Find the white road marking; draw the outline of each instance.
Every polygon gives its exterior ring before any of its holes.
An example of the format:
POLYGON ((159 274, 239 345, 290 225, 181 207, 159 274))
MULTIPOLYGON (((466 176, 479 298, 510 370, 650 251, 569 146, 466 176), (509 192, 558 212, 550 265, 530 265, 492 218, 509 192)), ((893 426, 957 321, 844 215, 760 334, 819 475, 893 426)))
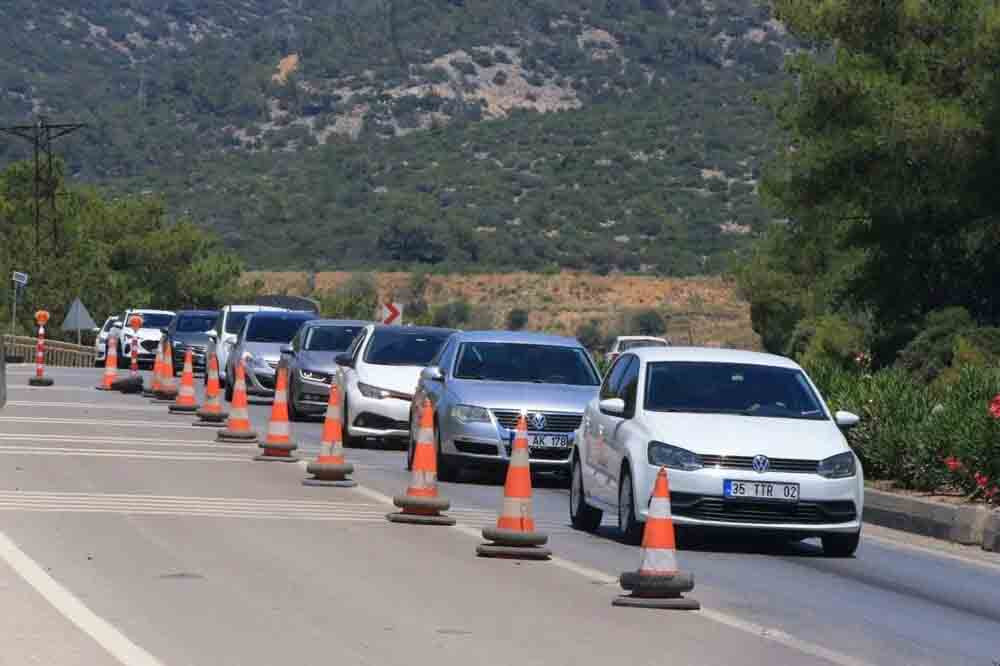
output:
POLYGON ((249 453, 245 456, 191 452, 171 452, 113 449, 88 449, 60 447, 0 446, 0 455, 36 455, 82 457, 134 458, 150 460, 166 460, 220 462, 253 462, 249 453))
MULTIPOLYGON (((918 536, 907 533, 900 533, 899 537, 894 538, 873 535, 868 532, 870 528, 866 527, 862 534, 863 541, 868 540, 874 541, 889 547, 899 549, 906 549, 933 556, 942 557, 961 562, 965 564, 974 565, 986 568, 1000 570, 1000 559, 990 560, 978 558, 947 550, 948 546, 958 546, 949 542, 941 542, 932 546, 926 546, 899 540, 905 537, 913 537, 918 536)), ((985 554, 986 551, 978 551, 985 554)))
MULTIPOLYGON (((214 441, 196 440, 164 440, 160 439, 153 441, 144 440, 138 437, 104 436, 85 436, 44 433, 0 433, 0 441, 23 442, 23 446, 32 446, 38 442, 55 443, 84 444, 105 444, 109 446, 122 445, 127 445, 139 447, 185 447, 204 448, 221 450, 228 449, 247 451, 257 444, 231 444, 214 441)), ((203 434, 197 432, 192 429, 192 434, 203 434)))
POLYGON ((26 582, 34 589, 68 620, 89 636, 99 645, 125 666, 163 666, 162 662, 130 640, 115 627, 92 611, 68 590, 46 573, 43 569, 4 534, 0 532, 0 557, 26 582))
POLYGON ((0 416, 0 422, 25 423, 34 423, 58 425, 77 425, 93 427, 116 427, 172 429, 183 429, 190 432, 192 427, 190 422, 183 423, 179 421, 175 424, 166 424, 159 421, 111 421, 105 420, 40 417, 0 416))
POLYGON ((132 411, 147 411, 166 412, 167 408, 166 406, 159 407, 154 405, 131 405, 125 404, 103 403, 65 402, 48 402, 24 400, 25 401, 8 401, 7 405, 15 407, 34 407, 57 408, 90 409, 98 409, 132 411))
MULTIPOLYGON (((704 609, 698 612, 700 616, 735 629, 749 633, 765 640, 772 641, 806 654, 824 659, 840 666, 873 666, 866 662, 842 653, 834 651, 817 644, 797 638, 777 629, 756 624, 728 614, 704 609)), ((586 578, 592 581, 607 585, 616 585, 619 579, 605 573, 575 562, 554 556, 550 561, 553 565, 586 578)), ((372 500, 394 506, 391 498, 373 489, 360 485, 353 489, 372 500)), ((453 527, 454 530, 478 540, 482 539, 481 530, 459 523, 453 527)))

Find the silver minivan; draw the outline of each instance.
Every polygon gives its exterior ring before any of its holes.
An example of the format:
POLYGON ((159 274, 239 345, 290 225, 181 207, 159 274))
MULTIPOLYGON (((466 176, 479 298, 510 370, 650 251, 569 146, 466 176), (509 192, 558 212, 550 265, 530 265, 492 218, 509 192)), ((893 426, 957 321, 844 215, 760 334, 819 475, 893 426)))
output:
POLYGON ((442 481, 456 480, 461 469, 472 467, 506 469, 518 419, 523 412, 527 422, 530 459, 533 470, 568 473, 575 435, 587 404, 599 394, 600 375, 586 349, 577 339, 536 333, 495 331, 457 333, 450 338, 429 367, 422 371, 410 415, 411 428, 408 467, 412 464, 415 433, 419 431, 420 406, 426 396, 434 406, 438 452, 437 473, 442 481))

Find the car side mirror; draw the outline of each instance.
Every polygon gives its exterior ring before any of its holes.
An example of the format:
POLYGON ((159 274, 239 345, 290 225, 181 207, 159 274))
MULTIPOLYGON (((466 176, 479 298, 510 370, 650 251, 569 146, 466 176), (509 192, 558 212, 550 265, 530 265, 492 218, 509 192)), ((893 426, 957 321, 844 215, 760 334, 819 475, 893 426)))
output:
POLYGON ((211 330, 206 333, 206 334, 209 339, 213 342, 217 342, 218 340, 218 336, 216 332, 217 331, 211 330))
POLYGON ((421 370, 421 380, 443 382, 444 380, 444 374, 439 366, 429 366, 421 370))
POLYGON ((287 355, 294 356, 295 352, 293 346, 290 344, 285 344, 280 347, 280 353, 283 355, 287 355))
POLYGON ((602 413, 614 416, 623 416, 625 412, 626 406, 624 400, 620 398, 607 398, 609 399, 604 399, 599 402, 599 408, 602 413))
POLYGON ((341 353, 336 355, 334 359, 335 363, 339 366, 346 367, 353 367, 353 359, 351 355, 347 353, 341 353))
POLYGON ((855 427, 860 421, 860 417, 852 412, 842 411, 837 411, 834 416, 835 422, 838 427, 846 430, 855 427))

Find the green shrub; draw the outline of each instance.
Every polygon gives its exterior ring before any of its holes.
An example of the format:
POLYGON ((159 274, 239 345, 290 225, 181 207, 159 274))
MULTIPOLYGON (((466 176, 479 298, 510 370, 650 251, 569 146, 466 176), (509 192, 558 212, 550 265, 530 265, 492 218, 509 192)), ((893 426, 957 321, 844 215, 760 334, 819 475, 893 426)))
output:
POLYGON ((604 338, 601 330, 599 321, 594 318, 578 326, 575 334, 576 338, 580 341, 583 346, 592 351, 598 351, 603 344, 604 338))
POLYGON ((801 363, 812 366, 822 363, 830 363, 845 369, 849 369, 856 366, 865 349, 864 332, 861 328, 853 325, 841 316, 835 315, 825 315, 818 318, 802 320, 796 327, 789 345, 789 354, 795 356, 801 363))
POLYGON ((507 313, 506 320, 506 329, 513 331, 518 331, 523 329, 527 324, 529 319, 529 315, 528 311, 522 308, 514 308, 507 313))
POLYGON ((925 318, 920 333, 910 341, 900 353, 899 364, 921 381, 930 382, 951 365, 957 336, 975 327, 969 312, 960 307, 952 307, 930 312, 925 318))
POLYGON ((468 323, 472 314, 472 309, 469 303, 463 299, 453 301, 446 303, 434 309, 432 316, 432 326, 450 328, 459 328, 468 323))
POLYGON ((319 295, 322 313, 328 317, 369 320, 377 307, 377 289, 374 277, 368 273, 355 273, 350 276, 347 281, 337 287, 332 293, 328 292, 319 295))

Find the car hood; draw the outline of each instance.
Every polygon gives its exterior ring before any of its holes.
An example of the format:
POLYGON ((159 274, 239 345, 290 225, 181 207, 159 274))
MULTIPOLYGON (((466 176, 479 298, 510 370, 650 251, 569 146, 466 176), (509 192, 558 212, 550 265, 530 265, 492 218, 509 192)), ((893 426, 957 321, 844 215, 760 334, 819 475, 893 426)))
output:
POLYGON ((207 346, 209 339, 207 333, 189 332, 175 332, 172 337, 174 341, 192 345, 207 346))
POLYGON ((298 351, 295 363, 298 368, 305 370, 310 370, 330 374, 335 374, 338 367, 333 359, 341 352, 317 351, 298 351))
POLYGON ((848 450, 844 437, 833 421, 761 417, 720 414, 660 413, 645 411, 643 418, 649 437, 702 454, 744 456, 764 455, 775 458, 821 459, 848 450))
POLYGON ((163 337, 161 329, 153 328, 141 328, 136 331, 129 327, 124 329, 123 330, 125 335, 128 335, 137 337, 141 340, 152 340, 159 341, 163 337))
POLYGON ((280 349, 284 343, 274 343, 246 342, 243 347, 244 351, 251 353, 255 356, 260 357, 269 362, 276 363, 280 360, 280 349))
POLYGON ((358 380, 363 383, 412 396, 416 389, 423 366, 399 366, 377 365, 365 365, 357 369, 358 380))
POLYGON ((597 397, 599 386, 583 386, 514 382, 508 382, 450 379, 446 385, 447 389, 454 397, 457 403, 481 406, 493 409, 543 411, 582 413, 588 402, 597 397))

